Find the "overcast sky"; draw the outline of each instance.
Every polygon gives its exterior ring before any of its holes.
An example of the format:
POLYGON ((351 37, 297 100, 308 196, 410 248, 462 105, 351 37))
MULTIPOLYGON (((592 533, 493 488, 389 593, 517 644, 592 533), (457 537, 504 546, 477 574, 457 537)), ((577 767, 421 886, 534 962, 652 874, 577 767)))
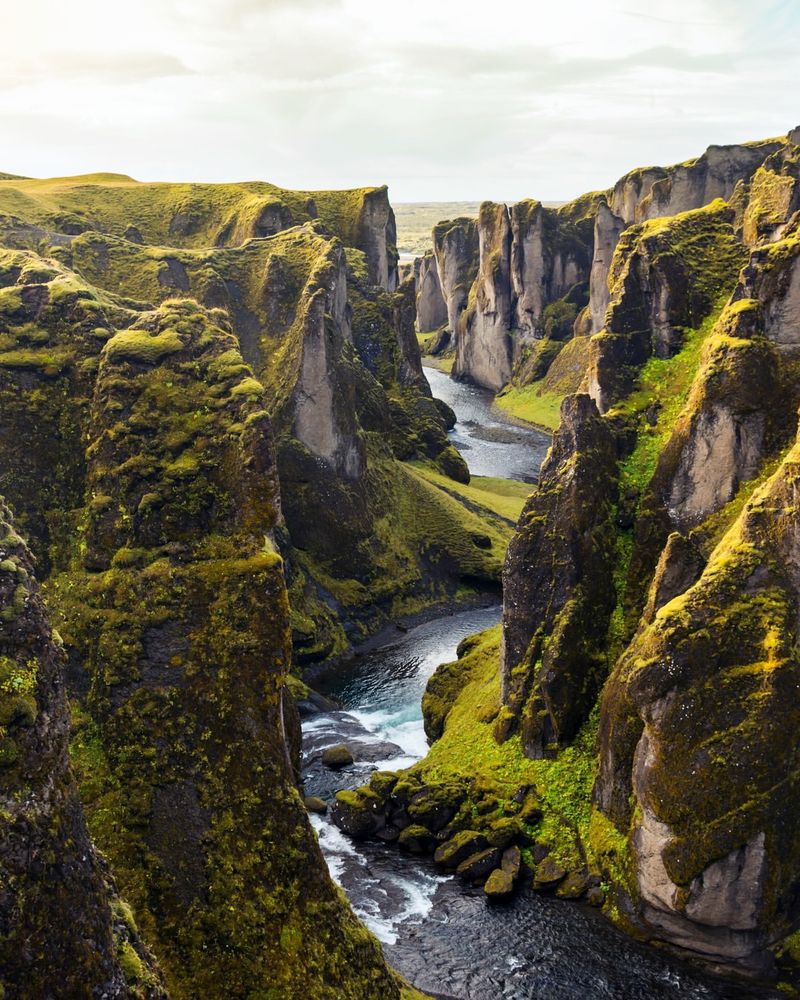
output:
POLYGON ((565 199, 609 184, 634 165, 675 162, 700 153, 708 145, 777 135, 800 123, 800 3, 796 0, 604 0, 285 0, 141 0, 123 5, 109 0, 6 0, 2 14, 3 57, 0 63, 0 170, 41 177, 111 169, 145 180, 264 180, 303 189, 389 183, 393 200, 565 199))

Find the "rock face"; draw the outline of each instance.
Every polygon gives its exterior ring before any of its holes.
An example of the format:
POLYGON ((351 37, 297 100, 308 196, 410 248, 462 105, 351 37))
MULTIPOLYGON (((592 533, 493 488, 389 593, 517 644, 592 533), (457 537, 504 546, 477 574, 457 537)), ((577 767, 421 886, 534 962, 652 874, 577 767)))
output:
POLYGON ((377 950, 342 906, 328 878, 297 793, 285 738, 283 681, 290 658, 288 612, 282 566, 272 541, 280 510, 269 420, 263 408, 264 388, 242 363, 234 338, 193 302, 167 303, 109 339, 102 354, 90 413, 87 480, 90 503, 83 563, 54 581, 75 671, 89 692, 86 700, 113 783, 88 804, 92 825, 163 962, 171 993, 244 995, 269 979, 291 997, 305 977, 322 979, 329 962, 345 960, 356 996, 368 986, 355 984, 382 966, 377 950), (201 436, 186 436, 184 429, 196 412, 205 413, 201 436), (299 941, 290 957, 278 943, 294 927, 299 941), (337 943, 320 948, 318 934, 326 923, 337 943), (298 867, 287 866, 282 845, 294 843, 298 867), (245 909, 248 919, 231 922, 227 914, 245 909))
POLYGON ((436 259, 432 250, 416 260, 415 267, 416 305, 418 327, 421 333, 435 332, 448 323, 448 311, 438 274, 436 259))
POLYGON ((478 274, 479 258, 479 235, 476 220, 468 218, 462 218, 440 223, 433 229, 433 242, 440 284, 447 308, 447 322, 449 330, 457 342, 463 323, 462 317, 467 305, 469 293, 478 274))
POLYGON ((130 921, 107 869, 89 838, 76 784, 68 760, 69 715, 64 680, 66 657, 51 629, 33 574, 33 561, 25 544, 14 530, 8 508, 0 501, 0 794, 3 815, 0 821, 0 929, 0 980, 5 996, 27 998, 63 995, 101 995, 116 998, 165 996, 158 971, 130 921))
POLYGON ((606 311, 610 302, 609 275, 614 253, 621 233, 625 226, 624 220, 615 215, 604 200, 599 206, 594 226, 594 253, 590 276, 590 296, 589 309, 590 327, 586 332, 590 334, 598 333, 605 325, 606 311))
MULTIPOLYGON (((304 372, 303 350, 325 331, 325 346, 353 356, 352 338, 332 325, 334 314, 348 315, 337 294, 342 248, 326 242, 302 309, 287 316, 274 288, 298 282, 297 256, 271 267, 262 242, 231 252, 235 267, 261 263, 251 299, 209 311, 191 299, 164 300, 158 308, 132 309, 97 291, 66 267, 31 253, 0 253, 3 302, 0 360, 0 446, 7 487, 49 575, 48 589, 69 656, 69 677, 78 712, 73 754, 89 824, 163 969, 171 996, 245 996, 269 986, 288 998, 313 991, 323 997, 399 996, 376 942, 361 928, 330 881, 296 788, 289 749, 292 715, 283 684, 292 655, 284 566, 274 543, 282 523, 268 399, 283 434, 295 433, 303 406, 294 377, 281 384, 278 373, 304 372), (261 294, 263 313, 300 331, 275 369, 262 362, 262 381, 242 357, 230 315, 257 359, 262 343, 247 336, 246 316, 261 294)), ((158 271, 130 267, 138 246, 92 238, 76 251, 82 267, 104 272, 109 283, 123 270, 155 291, 158 271)), ((237 293, 190 255, 180 260, 188 280, 210 297, 237 293)), ((150 975, 132 937, 122 942, 121 966, 150 975)), ((324 457, 325 440, 311 431, 306 437, 337 476, 335 451, 324 457)), ((52 708, 59 740, 66 739, 62 700, 52 708)), ((110 958, 103 973, 113 987, 116 968, 110 958)), ((80 846, 79 817, 68 818, 80 846)), ((100 947, 92 960, 100 968, 106 960, 100 947)), ((311 234, 301 245, 313 251, 311 234)))
POLYGON ((478 230, 480 267, 471 293, 474 297, 474 306, 468 309, 465 328, 456 335, 456 358, 453 367, 453 377, 466 379, 496 391, 506 383, 511 374, 512 346, 510 335, 512 310, 510 269, 511 237, 511 224, 506 206, 487 202, 481 205, 477 226, 478 230))
POLYGON ((724 202, 716 202, 706 208, 632 227, 625 231, 616 248, 609 278, 610 298, 604 331, 592 338, 588 378, 588 391, 602 412, 631 391, 638 371, 650 357, 667 358, 675 354, 682 344, 682 330, 697 326, 711 310, 722 289, 731 284, 745 257, 733 231, 733 213, 724 202), (708 252, 711 243, 716 249, 712 260, 708 252))
POLYGON ((377 285, 390 292, 396 288, 398 283, 398 256, 396 248, 397 239, 395 217, 388 198, 388 189, 384 186, 379 188, 365 191, 356 224, 356 231, 354 245, 365 253, 371 283, 377 285))
POLYGON ((581 215, 576 204, 570 204, 557 211, 543 207, 538 201, 523 201, 512 206, 510 210, 512 229, 512 284, 515 301, 513 325, 518 339, 516 346, 516 360, 520 355, 521 345, 542 335, 542 318, 547 306, 566 295, 570 289, 587 280, 592 249, 586 238, 589 234, 590 226, 577 224, 574 217, 581 215))
MULTIPOLYGON (((440 785, 463 788, 457 814, 442 833, 455 852, 471 831, 486 836, 460 862, 499 846, 476 820, 493 812, 486 788, 525 775, 522 788, 501 790, 503 816, 526 824, 502 844, 529 847, 540 891, 553 884, 565 899, 583 893, 627 928, 723 968, 797 984, 800 782, 794 736, 798 683, 800 445, 797 435, 800 221, 795 200, 800 168, 795 131, 788 140, 710 151, 698 160, 675 168, 634 171, 593 203, 595 258, 588 305, 574 330, 596 330, 559 350, 554 367, 583 341, 587 346, 586 392, 566 398, 553 444, 508 550, 505 568, 502 649, 477 636, 459 661, 440 668, 429 683, 424 705, 432 752, 385 796, 377 788, 373 813, 391 825, 408 786, 430 795, 440 785)), ((513 376, 540 370, 544 350, 535 350, 513 376)), ((543 324, 554 318, 552 302, 542 310, 543 324)))
POLYGON ((794 727, 792 692, 798 684, 797 625, 800 602, 796 496, 800 463, 800 449, 795 445, 773 477, 755 493, 695 584, 663 606, 621 659, 602 699, 601 766, 595 793, 598 804, 622 830, 630 828, 644 918, 658 936, 713 959, 759 968, 764 965, 766 942, 790 928, 796 918, 794 896, 798 875, 796 804, 798 777, 793 745, 784 735, 794 727))
MULTIPOLYGON (((539 202, 526 201, 510 207, 489 202, 482 204, 477 222, 478 246, 477 271, 466 295, 459 295, 448 319, 455 342, 456 354, 453 375, 495 391, 507 384, 530 344, 547 335, 545 317, 547 307, 570 293, 575 287, 588 279, 591 254, 591 223, 581 217, 586 208, 581 200, 557 210, 544 208, 539 202), (459 318, 460 302, 468 302, 463 322, 459 318)), ((448 255, 447 247, 439 255, 439 273, 448 255)), ((457 243, 458 253, 465 254, 457 243)))
POLYGON ((782 144, 780 140, 745 145, 711 146, 699 158, 668 168, 652 168, 633 171, 619 180, 613 190, 610 206, 613 213, 628 224, 681 213, 702 207, 717 199, 729 200, 738 182, 750 179, 767 157, 779 150, 782 144))
MULTIPOLYGON (((744 230, 746 241, 752 243, 767 235, 777 239, 800 206, 796 149, 791 138, 724 147, 713 146, 697 159, 670 167, 636 169, 623 176, 611 190, 583 196, 554 211, 531 199, 510 207, 511 239, 500 221, 499 206, 485 206, 478 221, 480 258, 473 278, 449 306, 448 323, 456 344, 455 377, 468 379, 495 391, 513 379, 520 386, 544 377, 557 352, 537 350, 536 344, 542 336, 545 310, 566 296, 572 288, 589 280, 589 304, 574 326, 576 335, 593 335, 604 329, 613 284, 612 259, 621 234, 627 227, 700 209, 719 199, 732 202, 737 230, 744 230), (457 318, 468 300, 470 304, 466 325, 460 328, 457 318), (531 364, 529 352, 532 344, 538 363, 531 364)), ((465 256, 462 244, 453 247, 456 256, 465 256)), ((440 276, 446 253, 438 253, 440 276)), ((442 222, 440 236, 452 225, 442 222)))
MULTIPOLYGON (((414 327, 414 288, 409 280, 390 294, 372 282, 366 254, 327 236, 315 225, 307 225, 240 247, 198 252, 134 247, 112 238, 88 233, 71 243, 69 262, 99 286, 141 299, 162 301, 174 293, 151 276, 164 259, 178 260, 185 272, 189 296, 227 313, 243 355, 267 390, 266 402, 275 432, 287 535, 281 534, 282 549, 289 563, 293 605, 302 610, 295 634, 296 654, 305 661, 343 652, 352 641, 383 625, 397 596, 455 589, 467 568, 465 560, 427 561, 384 516, 387 511, 412 509, 400 499, 417 487, 399 472, 397 459, 432 459, 445 474, 465 483, 470 476, 465 464, 448 440, 446 419, 433 400, 422 369, 414 327)), ((428 543, 452 549, 452 524, 428 543)))
POLYGON ((584 394, 565 398, 559 429, 542 468, 538 487, 527 503, 508 551, 504 571, 503 643, 501 659, 503 711, 496 730, 502 739, 519 730, 525 752, 530 756, 541 756, 570 740, 576 733, 594 703, 608 667, 603 648, 609 620, 615 601, 611 572, 613 544, 612 511, 616 493, 614 441, 591 399, 584 394))

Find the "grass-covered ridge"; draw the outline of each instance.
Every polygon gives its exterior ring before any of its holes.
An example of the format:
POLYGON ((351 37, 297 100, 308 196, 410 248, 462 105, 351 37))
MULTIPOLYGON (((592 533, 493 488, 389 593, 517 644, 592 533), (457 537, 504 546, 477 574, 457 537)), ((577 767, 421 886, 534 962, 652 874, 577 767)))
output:
POLYGON ((222 184, 142 183, 124 175, 99 173, 65 178, 0 180, 0 212, 47 230, 72 234, 93 230, 158 246, 193 247, 240 244, 252 236, 268 235, 291 224, 300 224, 316 219, 331 232, 349 243, 354 243, 365 198, 380 188, 366 188, 338 191, 291 191, 262 181, 222 184))

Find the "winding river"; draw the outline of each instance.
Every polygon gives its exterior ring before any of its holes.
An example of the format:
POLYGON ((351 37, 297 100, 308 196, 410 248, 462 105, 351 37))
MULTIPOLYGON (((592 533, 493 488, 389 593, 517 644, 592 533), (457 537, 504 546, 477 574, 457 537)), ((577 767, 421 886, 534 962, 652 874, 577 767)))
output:
POLYGON ((453 443, 462 454, 473 475, 507 478, 534 483, 543 458, 550 445, 550 436, 542 431, 506 420, 493 405, 493 393, 468 384, 454 381, 445 373, 436 368, 426 367, 425 373, 434 395, 452 407, 457 417, 457 423, 450 436, 453 443))
MULTIPOLYGON (((324 815, 311 817, 331 872, 347 893, 356 912, 382 942, 389 962, 417 987, 445 1000, 669 1000, 757 1000, 781 994, 714 978, 619 933, 595 909, 523 891, 506 907, 487 906, 481 890, 468 888, 437 870, 430 860, 406 855, 377 843, 353 844, 324 815)), ((331 800, 338 789, 360 786, 376 767, 395 770, 412 764, 426 753, 420 702, 426 681, 440 663, 453 659, 460 639, 499 622, 501 610, 495 598, 484 605, 441 617, 402 633, 315 681, 316 688, 336 699, 343 709, 315 714, 304 720, 303 762, 306 794, 331 800), (335 773, 320 764, 323 749, 344 742, 357 748, 355 765, 335 773)), ((466 385, 454 383, 443 373, 427 369, 433 392, 454 407, 459 421, 451 436, 475 474, 532 479, 550 442, 546 434, 503 423, 491 410, 491 396, 466 385)))

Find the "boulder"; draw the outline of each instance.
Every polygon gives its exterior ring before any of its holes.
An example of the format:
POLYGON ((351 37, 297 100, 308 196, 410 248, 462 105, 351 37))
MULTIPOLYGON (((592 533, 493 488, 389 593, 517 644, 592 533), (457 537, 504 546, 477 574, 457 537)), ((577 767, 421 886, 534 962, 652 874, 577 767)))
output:
POLYGON ((567 874, 566 870, 562 867, 551 857, 547 856, 540 862, 536 866, 534 880, 534 888, 541 889, 552 889, 565 879, 567 874))
POLYGON ((465 860, 476 853, 486 849, 488 845, 485 835, 472 830, 464 830, 456 834, 436 849, 434 856, 435 861, 447 868, 454 869, 465 860))
POLYGON ((500 850, 496 848, 488 848, 472 855, 459 864, 456 870, 456 874, 465 881, 475 882, 485 879, 488 875, 498 864, 502 856, 500 850))
POLYGON ((336 770, 352 765, 354 762, 354 757, 347 745, 342 744, 327 748, 323 751, 321 759, 323 764, 328 768, 336 770))
POLYGON ((399 833, 398 842, 400 845, 415 854, 426 854, 431 852, 436 844, 436 839, 429 829, 422 825, 418 824, 414 824, 407 827, 399 833))
POLYGON ((484 884, 484 892, 490 901, 502 900, 506 899, 513 893, 514 887, 514 880, 509 872, 501 868, 493 870, 484 884))

